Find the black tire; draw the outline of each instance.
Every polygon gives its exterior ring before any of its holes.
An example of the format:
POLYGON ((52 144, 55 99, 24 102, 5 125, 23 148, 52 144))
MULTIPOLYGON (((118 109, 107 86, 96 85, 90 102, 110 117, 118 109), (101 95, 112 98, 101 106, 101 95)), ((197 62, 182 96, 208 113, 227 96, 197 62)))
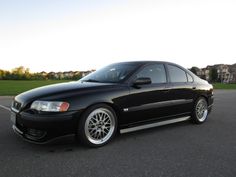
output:
POLYGON ((91 147, 99 147, 104 145, 111 141, 111 140, 115 135, 117 131, 117 117, 115 111, 109 106, 105 104, 98 104, 88 108, 82 115, 82 116, 79 121, 78 129, 76 137, 82 144, 91 147))
POLYGON ((208 105, 207 100, 203 97, 199 97, 196 101, 194 105, 194 107, 192 113, 192 119, 194 123, 199 124, 203 123, 207 120, 208 114, 209 113, 208 110, 208 105))

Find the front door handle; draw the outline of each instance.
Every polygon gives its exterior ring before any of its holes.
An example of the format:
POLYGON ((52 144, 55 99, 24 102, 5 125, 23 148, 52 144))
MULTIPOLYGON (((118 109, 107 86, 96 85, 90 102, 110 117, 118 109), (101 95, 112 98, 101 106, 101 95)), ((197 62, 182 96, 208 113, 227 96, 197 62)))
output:
POLYGON ((170 91, 169 87, 168 89, 167 87, 166 89, 162 91, 165 93, 166 93, 170 91))

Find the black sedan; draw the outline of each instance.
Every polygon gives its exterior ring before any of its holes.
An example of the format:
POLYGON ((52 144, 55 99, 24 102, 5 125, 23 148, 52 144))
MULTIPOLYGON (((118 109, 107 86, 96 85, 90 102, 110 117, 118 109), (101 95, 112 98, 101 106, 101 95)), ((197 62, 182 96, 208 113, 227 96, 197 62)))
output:
POLYGON ((205 122, 213 104, 213 87, 206 81, 201 79, 188 70, 176 64, 167 62, 145 61, 137 61, 135 62, 127 62, 112 64, 97 71, 92 73, 78 81, 52 85, 38 88, 25 92, 15 97, 11 109, 11 119, 13 123, 13 128, 15 132, 28 141, 39 143, 45 143, 53 139, 63 136, 74 134, 76 138, 84 144, 93 147, 101 146, 107 143, 114 137, 117 132, 124 133, 163 125, 187 120, 191 119, 195 123, 199 124, 205 122))

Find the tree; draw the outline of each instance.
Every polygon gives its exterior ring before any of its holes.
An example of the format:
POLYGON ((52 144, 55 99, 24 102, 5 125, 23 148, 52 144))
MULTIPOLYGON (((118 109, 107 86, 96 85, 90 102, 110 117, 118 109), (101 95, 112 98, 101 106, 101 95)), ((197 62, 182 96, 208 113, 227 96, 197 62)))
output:
POLYGON ((209 76, 210 74, 210 81, 213 82, 217 82, 218 76, 217 69, 216 68, 212 68, 210 71, 209 76))
POLYGON ((9 71, 5 71, 5 74, 4 79, 7 80, 11 80, 12 79, 12 75, 9 71))
POLYGON ((0 79, 4 79, 6 74, 7 73, 3 70, 0 70, 0 79))
POLYGON ((22 66, 15 68, 12 70, 12 79, 22 79, 20 80, 25 79, 30 79, 31 75, 29 69, 30 68, 25 68, 22 66))
POLYGON ((75 72, 71 79, 76 80, 78 80, 82 78, 82 74, 79 72, 75 72))
POLYGON ((28 68, 26 68, 24 74, 24 78, 28 80, 29 78, 30 80, 31 76, 30 69, 28 68))
POLYGON ((200 69, 196 67, 193 67, 189 70, 192 72, 196 75, 197 75, 197 71, 200 69))

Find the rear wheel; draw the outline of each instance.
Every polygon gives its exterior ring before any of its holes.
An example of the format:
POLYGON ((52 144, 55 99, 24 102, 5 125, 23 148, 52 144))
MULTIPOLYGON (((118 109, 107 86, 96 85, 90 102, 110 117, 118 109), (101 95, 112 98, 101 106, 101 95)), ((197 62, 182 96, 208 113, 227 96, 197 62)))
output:
POLYGON ((207 118, 208 114, 208 104, 205 98, 203 97, 201 97, 196 101, 192 115, 192 118, 195 123, 199 124, 205 122, 207 118))
POLYGON ((91 147, 97 147, 102 146, 108 143, 114 136, 116 132, 117 126, 117 119, 116 115, 114 111, 110 106, 104 104, 100 104, 98 105, 92 106, 92 107, 85 111, 79 122, 78 130, 78 134, 77 136, 82 143, 91 147))

